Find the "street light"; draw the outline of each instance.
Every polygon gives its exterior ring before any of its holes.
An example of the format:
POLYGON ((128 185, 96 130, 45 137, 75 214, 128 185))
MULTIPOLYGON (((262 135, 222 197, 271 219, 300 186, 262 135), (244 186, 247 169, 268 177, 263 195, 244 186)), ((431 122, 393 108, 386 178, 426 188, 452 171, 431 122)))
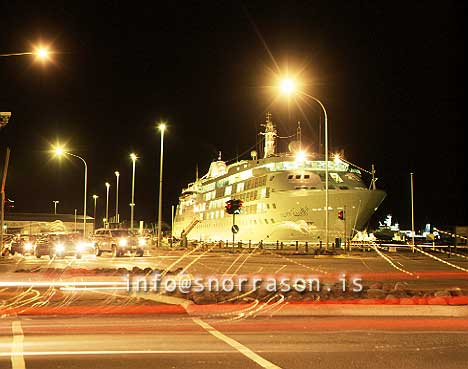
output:
POLYGON ((136 154, 131 152, 130 157, 132 161, 132 181, 131 200, 130 206, 131 208, 130 227, 130 228, 133 232, 134 218, 134 209, 135 205, 134 200, 135 178, 135 165, 136 161, 138 158, 136 154))
POLYGON ((81 157, 67 151, 63 147, 59 146, 55 146, 53 150, 55 154, 57 157, 61 157, 65 155, 68 155, 77 158, 83 162, 84 166, 84 191, 83 212, 83 237, 87 236, 86 235, 86 216, 87 194, 87 164, 85 160, 81 157))
POLYGON ((280 89, 283 94, 291 95, 296 89, 296 84, 294 80, 290 78, 285 78, 281 80, 280 85, 280 89))
POLYGON ((33 51, 23 52, 14 53, 0 54, 0 57, 8 57, 17 56, 32 55, 36 57, 36 59, 43 61, 46 61, 50 59, 51 52, 47 47, 41 46, 37 46, 33 51))
MULTIPOLYGON (((329 185, 329 174, 328 151, 328 123, 327 112, 322 102, 317 98, 302 91, 299 91, 300 94, 305 96, 315 101, 321 108, 323 112, 324 116, 324 120, 325 162, 325 218, 326 248, 328 248, 329 240, 329 185)), ((281 93, 289 96, 297 91, 296 84, 293 79, 288 78, 284 78, 280 83, 280 89, 281 93)))
POLYGON ((116 196, 115 215, 115 222, 118 223, 119 223, 119 179, 120 175, 119 171, 115 171, 116 181, 116 196))
POLYGON ((159 248, 161 245, 161 240, 162 236, 161 232, 162 212, 162 194, 163 172, 163 151, 164 137, 164 133, 166 128, 166 124, 164 123, 160 123, 158 127, 159 131, 161 132, 160 153, 160 165, 159 188, 159 192, 158 215, 158 227, 157 232, 158 242, 157 244, 159 248))
POLYGON ((110 183, 106 182, 105 184, 106 188, 106 220, 107 226, 109 223, 109 197, 110 183))
POLYGON ((93 223, 93 227, 95 231, 96 227, 96 214, 97 200, 99 196, 95 194, 92 195, 94 196, 92 196, 94 200, 94 206, 93 219, 94 217, 93 223))
POLYGON ((54 213, 56 216, 57 212, 57 204, 60 202, 57 200, 55 200, 51 202, 55 203, 54 204, 54 213))

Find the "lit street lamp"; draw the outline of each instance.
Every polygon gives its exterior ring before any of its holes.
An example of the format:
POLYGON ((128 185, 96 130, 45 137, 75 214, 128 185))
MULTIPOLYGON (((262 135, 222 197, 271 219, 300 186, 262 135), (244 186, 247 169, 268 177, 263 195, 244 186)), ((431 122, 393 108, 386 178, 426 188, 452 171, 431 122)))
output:
POLYGON ((60 202, 57 200, 55 200, 51 202, 55 203, 54 204, 54 213, 56 216, 57 212, 57 204, 60 202))
POLYGON ((160 152, 160 165, 159 188, 159 194, 158 213, 157 234, 158 240, 157 244, 159 248, 161 245, 162 234, 161 233, 162 211, 162 194, 163 172, 163 150, 164 138, 164 134, 166 127, 165 123, 160 123, 158 127, 161 133, 160 152))
POLYGON ((133 232, 134 220, 134 210, 135 204, 134 200, 135 180, 135 167, 136 161, 138 157, 135 153, 130 153, 130 157, 132 161, 132 181, 131 200, 130 206, 131 208, 130 224, 130 228, 133 232))
POLYGON ((120 219, 119 218, 119 179, 120 175, 119 171, 115 171, 116 181, 116 196, 115 215, 115 222, 118 223, 119 223, 120 219))
POLYGON ((83 213, 83 235, 85 238, 86 234, 86 216, 87 194, 87 164, 85 160, 81 157, 72 153, 66 151, 63 147, 58 146, 54 148, 54 152, 57 157, 62 157, 60 156, 68 155, 77 158, 83 162, 84 166, 84 192, 83 213))
POLYGON ((48 48, 41 46, 37 47, 34 51, 24 52, 14 53, 0 54, 0 57, 10 57, 17 56, 32 55, 36 57, 36 59, 43 61, 46 61, 50 59, 50 55, 51 53, 48 48))
MULTIPOLYGON (((299 93, 315 101, 321 108, 323 112, 324 116, 324 124, 325 158, 325 220, 326 248, 328 248, 329 240, 329 177, 328 148, 328 125, 327 112, 322 102, 317 98, 301 91, 299 93)), ((286 78, 281 81, 280 86, 280 90, 283 94, 290 95, 297 91, 295 81, 289 78, 286 78)))
POLYGON ((97 200, 99 196, 95 194, 92 195, 94 196, 92 196, 94 200, 94 206, 93 219, 94 217, 93 223, 93 227, 95 231, 96 227, 96 214, 97 200))
POLYGON ((107 225, 109 224, 109 197, 110 183, 106 182, 105 184, 106 188, 106 217, 105 217, 107 225))

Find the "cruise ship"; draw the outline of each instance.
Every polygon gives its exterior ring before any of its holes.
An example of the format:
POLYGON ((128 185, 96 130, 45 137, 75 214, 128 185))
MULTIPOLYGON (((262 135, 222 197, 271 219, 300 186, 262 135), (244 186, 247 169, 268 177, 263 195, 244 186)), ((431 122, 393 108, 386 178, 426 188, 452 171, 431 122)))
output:
MULTIPOLYGON (((240 199, 243 203, 240 213, 235 218, 236 241, 246 242, 307 241, 313 243, 325 242, 325 162, 322 155, 301 151, 300 125, 298 129, 298 139, 289 145, 289 153, 276 153, 277 129, 271 118, 271 114, 267 114, 262 142, 263 154, 260 158, 254 149, 249 160, 240 160, 229 164, 219 158, 211 163, 207 173, 184 188, 181 193, 175 215, 173 233, 175 237, 204 241, 232 241, 233 216, 227 213, 225 208, 227 200, 240 199)), ((385 192, 376 188, 374 171, 368 172, 373 176, 368 187, 361 178, 363 170, 342 159, 336 158, 328 162, 329 182, 329 239, 331 243, 335 238, 349 239, 354 233, 363 229, 386 196, 385 192)))

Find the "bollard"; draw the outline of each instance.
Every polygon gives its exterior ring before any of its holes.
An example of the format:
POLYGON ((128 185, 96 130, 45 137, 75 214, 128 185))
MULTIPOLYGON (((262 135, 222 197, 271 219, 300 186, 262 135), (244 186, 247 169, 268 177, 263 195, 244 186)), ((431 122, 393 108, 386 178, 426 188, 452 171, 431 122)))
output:
POLYGON ((242 248, 242 241, 239 241, 238 244, 238 248, 242 248))
POLYGON ((306 240, 305 245, 305 252, 308 253, 309 252, 308 243, 306 240))
POLYGON ((322 242, 320 239, 319 244, 319 249, 322 250, 322 242))
POLYGON ((281 242, 280 245, 280 249, 283 250, 283 242, 281 242))
POLYGON ((263 241, 260 241, 259 246, 260 249, 263 249, 263 241))
POLYGON ((295 248, 297 252, 298 250, 298 241, 295 241, 295 248))
POLYGON ((248 248, 251 249, 251 240, 249 240, 248 248))
POLYGON ((279 242, 277 239, 276 244, 276 250, 280 249, 279 248, 279 242))

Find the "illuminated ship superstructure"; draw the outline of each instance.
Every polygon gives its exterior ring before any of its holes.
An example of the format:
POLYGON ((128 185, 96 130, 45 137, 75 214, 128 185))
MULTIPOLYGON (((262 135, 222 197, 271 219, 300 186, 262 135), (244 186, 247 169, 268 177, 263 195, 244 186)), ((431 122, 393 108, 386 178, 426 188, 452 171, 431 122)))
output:
MULTIPOLYGON (((232 239, 231 227, 233 221, 232 216, 225 212, 225 202, 231 199, 239 199, 243 201, 242 212, 235 216, 239 231, 235 239, 243 242, 307 241, 314 243, 325 239, 325 161, 316 156, 302 152, 300 141, 295 141, 290 153, 276 153, 277 130, 268 113, 265 125, 263 157, 258 159, 256 151, 252 151, 250 160, 243 160, 228 164, 219 158, 211 163, 207 174, 191 183, 182 191, 176 211, 174 222, 174 236, 203 241, 219 241, 232 239)), ((361 177, 361 170, 340 159, 329 161, 329 237, 331 241, 336 237, 343 238, 345 230, 348 238, 365 226, 386 195, 384 191, 376 189, 374 177, 368 189, 361 177), (338 213, 343 210, 344 219, 339 219, 338 213)))

